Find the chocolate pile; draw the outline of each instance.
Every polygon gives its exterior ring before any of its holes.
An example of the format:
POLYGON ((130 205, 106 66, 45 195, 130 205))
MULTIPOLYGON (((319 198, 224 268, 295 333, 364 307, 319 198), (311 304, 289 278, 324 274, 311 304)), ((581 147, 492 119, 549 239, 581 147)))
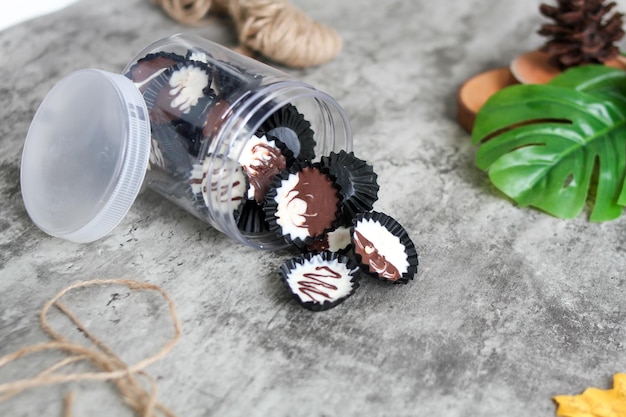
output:
POLYGON ((366 274, 391 283, 408 283, 417 272, 418 258, 416 248, 403 227, 395 220, 386 214, 372 211, 379 187, 372 167, 351 152, 340 151, 321 158, 319 163, 299 163, 275 176, 265 196, 263 208, 270 229, 302 251, 303 255, 285 262, 280 269, 280 275, 298 302, 306 308, 317 311, 331 308, 341 303, 355 292, 361 275, 366 274))
POLYGON ((246 94, 260 84, 262 80, 231 64, 216 60, 204 51, 190 50, 184 55, 163 52, 147 55, 130 68, 127 74, 142 93, 150 113, 152 143, 150 159, 151 187, 203 218, 229 218, 244 236, 274 236, 304 253, 284 263, 280 269, 280 275, 298 301, 310 310, 325 310, 336 306, 354 293, 363 273, 391 283, 408 283, 417 271, 418 259, 415 247, 405 230, 391 217, 371 210, 378 197, 379 186, 373 167, 350 152, 340 151, 320 156, 316 155, 316 143, 311 125, 293 104, 281 104, 268 100, 257 109, 248 122, 250 136, 228 142, 216 140, 226 120, 232 116, 234 106, 245 100, 246 94))

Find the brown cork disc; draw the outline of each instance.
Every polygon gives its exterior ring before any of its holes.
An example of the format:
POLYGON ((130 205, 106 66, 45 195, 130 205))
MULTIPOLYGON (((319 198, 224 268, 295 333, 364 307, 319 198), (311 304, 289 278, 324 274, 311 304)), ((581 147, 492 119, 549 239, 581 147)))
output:
POLYGON ((497 68, 479 74, 467 80, 460 88, 457 95, 457 119, 459 123, 466 131, 471 132, 478 110, 482 107, 489 97, 503 88, 517 83, 509 68, 497 68))
POLYGON ((546 53, 539 51, 531 51, 518 56, 511 63, 510 68, 513 75, 521 84, 544 84, 562 72, 560 69, 549 62, 549 57, 546 53))
MULTIPOLYGON (((546 83, 562 72, 559 68, 549 62, 549 55, 541 51, 532 51, 523 54, 514 59, 511 64, 511 71, 513 75, 520 83, 527 84, 542 84, 546 83)), ((621 57, 620 56, 606 62, 605 65, 616 68, 626 70, 626 65, 621 57)))

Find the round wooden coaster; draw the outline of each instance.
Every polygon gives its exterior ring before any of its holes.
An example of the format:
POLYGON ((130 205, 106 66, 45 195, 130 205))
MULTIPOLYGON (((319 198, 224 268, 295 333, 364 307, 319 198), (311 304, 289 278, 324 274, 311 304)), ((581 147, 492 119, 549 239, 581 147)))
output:
POLYGON ((497 68, 477 75, 467 80, 460 88, 457 95, 457 119, 459 123, 466 131, 471 132, 478 110, 482 107, 489 97, 503 88, 517 83, 509 68, 497 68))
MULTIPOLYGON (((542 84, 546 83, 562 72, 559 68, 549 62, 549 57, 547 53, 540 51, 532 51, 523 54, 515 58, 511 63, 510 69, 513 75, 520 83, 527 84, 542 84)), ((626 70, 626 65, 622 57, 619 56, 606 62, 605 65, 616 68, 626 70)))

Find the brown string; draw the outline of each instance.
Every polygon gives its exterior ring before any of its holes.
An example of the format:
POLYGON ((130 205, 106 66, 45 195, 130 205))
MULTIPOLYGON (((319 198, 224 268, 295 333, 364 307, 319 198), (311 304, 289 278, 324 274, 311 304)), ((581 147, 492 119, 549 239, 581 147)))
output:
MULTIPOLYGON (((88 380, 114 381, 126 404, 141 417, 154 417, 156 411, 167 417, 175 417, 174 413, 156 401, 156 384, 153 378, 142 370, 149 365, 165 357, 179 340, 181 332, 181 325, 173 302, 167 293, 156 285, 129 280, 112 279, 110 280, 94 280, 76 283, 61 291, 45 304, 40 313, 40 322, 43 330, 53 341, 26 347, 0 358, 0 367, 32 353, 47 351, 61 351, 71 355, 46 369, 33 378, 18 380, 0 385, 0 403, 28 389, 46 385, 88 380), (108 346, 86 329, 77 316, 58 300, 67 293, 78 288, 103 285, 123 285, 129 287, 132 291, 149 290, 158 292, 167 301, 174 329, 174 336, 154 355, 144 359, 131 366, 126 365, 108 346), (48 323, 47 315, 52 306, 68 317, 81 332, 95 345, 97 349, 89 348, 70 341, 52 329, 48 323), (92 372, 61 374, 55 372, 68 365, 80 361, 89 361, 102 372, 92 372), (143 376, 150 385, 149 393, 141 386, 135 375, 143 376)), ((71 393, 64 398, 64 417, 71 417, 71 411, 75 396, 71 393)))
POLYGON ((196 25, 202 23, 206 23, 205 17, 208 13, 212 5, 212 0, 157 0, 158 4, 163 8, 165 12, 179 22, 191 25, 196 25))
POLYGON ((275 62, 292 67, 301 68, 319 65, 331 60, 341 51, 342 41, 336 31, 312 19, 295 7, 287 0, 154 0, 172 18, 184 24, 196 24, 204 22, 207 14, 229 14, 235 25, 239 36, 240 49, 250 49, 261 54, 275 62))
POLYGON ((73 392, 69 392, 64 398, 63 409, 63 417, 71 417, 75 396, 73 392))

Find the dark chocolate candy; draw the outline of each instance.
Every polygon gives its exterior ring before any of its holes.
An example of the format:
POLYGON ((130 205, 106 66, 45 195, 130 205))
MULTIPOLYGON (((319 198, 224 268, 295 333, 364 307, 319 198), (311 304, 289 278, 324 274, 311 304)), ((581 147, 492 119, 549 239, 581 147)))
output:
POLYGON ((339 203, 341 199, 338 187, 327 175, 322 172, 318 164, 305 164, 282 172, 274 179, 266 195, 264 208, 270 228, 298 247, 303 247, 330 230, 335 229, 340 211, 339 203))

